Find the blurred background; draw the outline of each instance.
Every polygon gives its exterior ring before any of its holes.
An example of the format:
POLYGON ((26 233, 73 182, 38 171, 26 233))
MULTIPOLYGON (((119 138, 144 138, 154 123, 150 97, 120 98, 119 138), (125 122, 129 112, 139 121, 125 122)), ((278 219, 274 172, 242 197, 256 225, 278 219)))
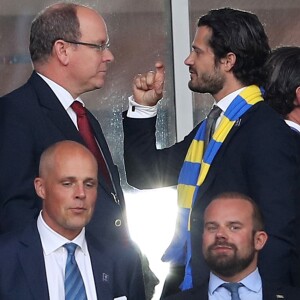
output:
MULTIPOLYGON (((257 14, 264 25, 272 47, 283 45, 300 45, 300 0, 294 0, 231 0, 121 0, 80 0, 79 3, 90 5, 101 13, 106 21, 111 43, 111 50, 115 57, 115 61, 110 66, 104 89, 86 94, 82 97, 88 107, 98 119, 106 136, 114 161, 118 165, 125 194, 129 224, 132 237, 139 245, 149 260, 151 268, 160 281, 153 299, 158 299, 168 270, 168 265, 160 261, 161 256, 171 241, 174 229, 176 213, 176 191, 175 187, 153 190, 139 191, 129 186, 126 182, 123 160, 123 149, 122 112, 127 109, 128 103, 127 99, 131 92, 131 83, 135 74, 144 72, 154 68, 155 61, 160 60, 166 64, 166 80, 164 97, 159 106, 159 115, 157 125, 157 146, 162 149, 180 140, 206 115, 212 104, 210 95, 195 95, 188 90, 187 83, 189 79, 188 69, 183 62, 189 53, 195 31, 197 19, 211 9, 225 6, 247 10, 257 14)), ((35 15, 45 7, 58 1, 48 0, 1 0, 0 5, 0 97, 23 84, 31 74, 32 70, 28 49, 30 24, 35 15)))

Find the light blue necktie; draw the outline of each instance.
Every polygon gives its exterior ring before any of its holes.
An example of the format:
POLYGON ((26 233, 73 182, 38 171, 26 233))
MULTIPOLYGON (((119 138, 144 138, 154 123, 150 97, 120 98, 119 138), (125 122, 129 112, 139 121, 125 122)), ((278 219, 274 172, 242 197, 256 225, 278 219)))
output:
POLYGON ((239 296, 238 289, 242 286, 244 285, 241 283, 223 283, 221 286, 225 288, 229 291, 230 291, 231 295, 231 299, 234 300, 241 300, 239 296))
POLYGON ((65 300, 87 300, 87 298, 84 283, 79 269, 75 259, 75 251, 77 247, 77 245, 73 243, 69 243, 64 245, 68 252, 65 271, 65 300))

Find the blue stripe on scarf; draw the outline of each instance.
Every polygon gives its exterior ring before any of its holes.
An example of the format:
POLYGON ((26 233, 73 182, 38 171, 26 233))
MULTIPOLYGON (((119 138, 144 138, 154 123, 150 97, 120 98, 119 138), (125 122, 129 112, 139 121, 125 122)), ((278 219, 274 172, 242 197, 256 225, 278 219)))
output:
POLYGON ((195 186, 197 182, 198 176, 198 175, 200 171, 201 164, 198 163, 186 162, 185 163, 183 166, 178 179, 178 183, 181 184, 191 185, 195 186))
MULTIPOLYGON (((218 142, 213 140, 209 143, 203 159, 205 163, 211 164, 215 156, 222 144, 222 142, 218 142)), ((198 172, 197 176, 199 174, 198 172)))

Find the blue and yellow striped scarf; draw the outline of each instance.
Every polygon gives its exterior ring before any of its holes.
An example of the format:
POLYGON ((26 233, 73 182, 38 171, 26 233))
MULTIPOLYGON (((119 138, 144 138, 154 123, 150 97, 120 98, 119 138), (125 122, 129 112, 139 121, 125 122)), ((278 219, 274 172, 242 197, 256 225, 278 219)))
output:
POLYGON ((209 171, 212 162, 225 139, 237 120, 253 105, 263 100, 262 93, 258 86, 253 85, 246 88, 238 95, 235 98, 226 110, 222 119, 206 149, 205 153, 203 153, 204 147, 204 140, 206 120, 203 121, 197 132, 195 137, 190 146, 181 170, 178 181, 178 207, 177 230, 176 235, 164 256, 163 260, 186 264, 186 275, 182 287, 183 290, 192 287, 192 283, 191 272, 189 262, 191 255, 189 224, 189 218, 193 204, 200 189, 209 171))

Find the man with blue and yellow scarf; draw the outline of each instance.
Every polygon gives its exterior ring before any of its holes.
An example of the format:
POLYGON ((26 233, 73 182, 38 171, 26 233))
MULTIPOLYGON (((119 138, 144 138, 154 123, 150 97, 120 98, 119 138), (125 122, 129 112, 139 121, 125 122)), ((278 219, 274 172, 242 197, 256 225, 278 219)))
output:
MULTIPOLYGON (((201 284, 207 277, 209 271, 201 254, 203 223, 203 212, 212 199, 217 195, 224 192, 240 192, 255 199, 264 216, 269 240, 259 257, 259 266, 262 278, 267 282, 295 285, 300 285, 299 281, 294 283, 292 266, 298 258, 295 252, 295 202, 300 194, 296 183, 299 167, 296 163, 296 147, 289 129, 273 110, 263 102, 261 69, 270 51, 266 34, 257 16, 251 13, 228 8, 211 11, 199 19, 190 55, 184 60, 190 71, 189 89, 197 93, 210 93, 221 111, 209 142, 205 142, 206 136, 207 118, 202 122, 182 141, 167 149, 159 150, 155 147, 156 104, 162 96, 164 77, 164 67, 162 63, 156 63, 156 71, 136 76, 134 81, 133 94, 127 114, 124 118, 125 150, 125 163, 128 181, 132 185, 138 188, 152 188, 177 184, 179 210, 175 234, 172 242, 163 257, 163 261, 169 261, 174 266, 185 266, 185 274, 179 289, 184 290, 201 284)), ((169 288, 163 296, 177 291, 169 288)))

